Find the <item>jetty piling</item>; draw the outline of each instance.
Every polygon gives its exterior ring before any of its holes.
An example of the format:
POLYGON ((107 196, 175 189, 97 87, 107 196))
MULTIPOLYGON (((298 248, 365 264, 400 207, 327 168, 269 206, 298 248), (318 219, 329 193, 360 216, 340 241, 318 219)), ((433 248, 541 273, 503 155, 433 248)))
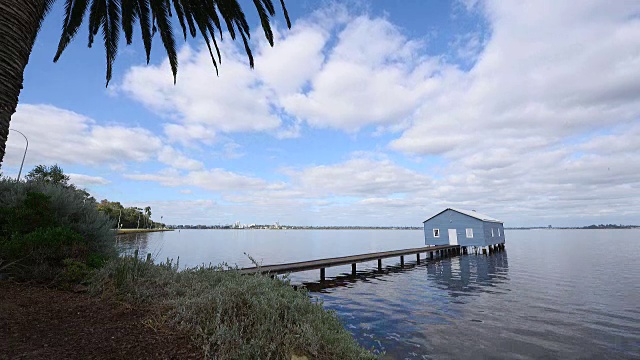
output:
POLYGON ((292 263, 271 265, 257 267, 245 268, 239 270, 242 274, 261 273, 266 273, 274 275, 319 269, 320 271, 320 281, 326 281, 326 268, 351 264, 351 275, 357 275, 357 263, 367 262, 377 260, 377 270, 382 272, 382 259, 396 257, 400 257, 400 267, 405 268, 405 256, 415 254, 417 264, 420 264, 420 254, 428 252, 431 259, 434 259, 434 251, 439 254, 440 258, 444 258, 446 254, 460 254, 459 245, 442 245, 438 246, 429 246, 417 248, 371 253, 333 258, 322 259, 292 263))

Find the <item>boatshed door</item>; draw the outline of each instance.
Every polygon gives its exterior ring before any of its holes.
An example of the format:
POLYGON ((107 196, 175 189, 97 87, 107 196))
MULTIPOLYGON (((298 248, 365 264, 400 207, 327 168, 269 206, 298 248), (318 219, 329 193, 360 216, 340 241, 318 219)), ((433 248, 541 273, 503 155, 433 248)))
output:
POLYGON ((448 229, 449 240, 449 244, 452 245, 458 245, 457 234, 457 233, 456 229, 448 229))

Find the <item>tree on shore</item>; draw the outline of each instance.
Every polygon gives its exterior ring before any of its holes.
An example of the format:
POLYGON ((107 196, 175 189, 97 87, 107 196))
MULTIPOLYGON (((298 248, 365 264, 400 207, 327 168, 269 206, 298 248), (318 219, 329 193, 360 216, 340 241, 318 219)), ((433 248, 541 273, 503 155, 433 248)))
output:
POLYGON ((58 184, 65 186, 69 186, 70 177, 63 172, 62 168, 56 164, 51 166, 42 165, 38 165, 33 168, 24 178, 28 181, 42 181, 47 183, 58 184))
MULTIPOLYGON (((253 67, 253 56, 249 45, 250 29, 243 10, 238 0, 64 0, 64 17, 58 49, 54 57, 54 62, 58 60, 65 48, 74 38, 88 12, 89 32, 88 47, 92 46, 95 37, 101 31, 106 55, 106 85, 111 80, 113 63, 116 58, 121 30, 128 45, 132 43, 133 29, 138 23, 148 62, 149 64, 153 36, 158 32, 168 57, 175 84, 178 66, 177 52, 173 31, 173 14, 177 18, 186 42, 187 34, 194 38, 199 35, 206 41, 216 73, 221 59, 216 32, 221 42, 224 25, 232 40, 241 37, 251 67, 253 67)), ((23 85, 23 75, 43 20, 57 0, 0 0, 0 167, 4 158, 11 117, 16 111, 19 95, 23 85)), ((253 0, 266 38, 273 47, 273 34, 269 20, 276 13, 272 0, 253 0)), ((284 0, 279 0, 289 28, 291 26, 284 0)))

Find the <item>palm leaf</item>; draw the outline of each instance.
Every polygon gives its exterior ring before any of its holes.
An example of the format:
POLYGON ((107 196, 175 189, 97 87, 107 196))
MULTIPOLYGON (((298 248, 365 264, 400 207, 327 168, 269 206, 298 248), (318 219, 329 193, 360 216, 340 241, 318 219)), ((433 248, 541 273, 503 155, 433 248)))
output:
MULTIPOLYGON (((216 75, 218 75, 218 66, 213 53, 210 42, 208 31, 212 30, 209 17, 207 17, 206 12, 201 6, 204 4, 200 3, 200 8, 195 8, 198 10, 191 13, 192 16, 200 31, 200 32, 204 39, 207 46, 214 66, 216 71, 216 75)), ((219 50, 215 41, 215 31, 212 36, 213 41, 216 45, 216 49, 218 53, 218 57, 220 57, 219 50)))
MULTIPOLYGON (((187 37, 187 28, 190 35, 195 38, 198 32, 202 36, 208 48, 216 73, 221 62, 221 54, 216 38, 216 33, 223 40, 222 22, 233 41, 240 34, 251 68, 254 68, 254 60, 249 41, 251 36, 250 27, 238 0, 65 0, 62 34, 53 61, 58 60, 63 52, 76 35, 87 11, 89 12, 89 33, 88 46, 92 47, 95 37, 101 29, 106 53, 106 80, 107 86, 112 77, 113 64, 116 59, 121 28, 124 33, 127 44, 132 44, 135 23, 139 20, 141 33, 146 55, 149 64, 153 36, 158 30, 168 57, 175 84, 177 76, 178 60, 171 19, 173 7, 185 41, 187 37), (216 51, 214 56, 212 44, 216 51)), ((274 36, 269 20, 276 13, 272 0, 253 0, 266 38, 270 45, 274 45, 274 36)), ((287 27, 291 29, 291 22, 284 1, 279 0, 287 23, 287 27)), ((44 0, 43 4, 46 12, 56 0, 44 0)))
POLYGON ((187 36, 185 20, 185 16, 182 3, 180 0, 173 0, 173 4, 175 11, 183 32, 183 36, 186 41, 187 36))
POLYGON ((193 19, 193 14, 192 16, 194 6, 191 1, 182 1, 182 6, 186 22, 187 22, 189 28, 189 32, 191 36, 195 38, 196 34, 196 28, 193 19))
POLYGON ((139 18, 140 22, 141 33, 143 41, 146 54, 146 61, 149 65, 152 40, 151 26, 150 19, 150 9, 149 0, 136 0, 137 2, 136 11, 139 18))
POLYGON ((65 18, 62 30, 62 34, 59 43, 58 48, 53 61, 57 62, 63 52, 74 37, 82 23, 88 6, 88 0, 66 0, 65 7, 65 18))
POLYGON ((282 10, 286 20, 288 29, 291 29, 291 23, 287 9, 285 5, 284 0, 280 0, 282 10))
MULTIPOLYGON (((271 46, 273 46, 273 33, 269 21, 269 16, 274 14, 271 12, 267 12, 269 8, 268 6, 265 10, 265 7, 262 0, 253 0, 254 4, 257 10, 265 36, 271 46)), ((271 4, 271 9, 273 12, 273 5, 271 4)), ((264 1, 270 3, 270 1, 266 0, 264 1)))
POLYGON ((89 15, 89 38, 88 47, 91 48, 94 40, 95 35, 99 32, 100 26, 103 21, 102 19, 106 16, 106 0, 93 0, 90 10, 89 15))
POLYGON ((106 82, 107 87, 111 79, 112 75, 112 67, 116 57, 117 53, 120 29, 120 18, 121 4, 120 0, 107 0, 107 10, 106 15, 102 19, 102 29, 105 48, 107 65, 106 82))
POLYGON ((166 2, 162 1, 157 1, 151 0, 150 5, 152 14, 155 20, 154 22, 159 30, 161 38, 168 56, 169 61, 173 75, 175 84, 176 80, 178 63, 177 55, 173 33, 170 21, 169 13, 166 2))
POLYGON ((244 45, 246 53, 249 59, 249 63, 251 68, 254 68, 254 59, 252 53, 252 52, 248 43, 248 38, 245 34, 244 32, 240 32, 244 45))
POLYGON ((121 9, 122 29, 125 35, 127 45, 132 44, 133 28, 137 18, 137 9, 136 0, 121 0, 121 9))

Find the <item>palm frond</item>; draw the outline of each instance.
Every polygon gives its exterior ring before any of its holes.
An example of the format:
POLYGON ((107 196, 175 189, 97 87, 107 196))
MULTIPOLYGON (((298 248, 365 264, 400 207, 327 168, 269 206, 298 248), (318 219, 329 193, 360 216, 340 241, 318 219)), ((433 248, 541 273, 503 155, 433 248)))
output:
POLYGON ((104 17, 106 17, 106 0, 93 0, 90 8, 89 15, 89 38, 88 47, 91 48, 92 47, 95 35, 98 33, 99 29, 104 17))
POLYGON ((232 39, 232 40, 236 40, 235 26, 234 28, 235 19, 232 8, 230 4, 234 2, 237 4, 237 0, 215 0, 215 5, 216 3, 217 8, 226 24, 228 32, 232 39))
MULTIPOLYGON (((107 86, 112 78, 113 65, 116 59, 121 30, 123 30, 127 45, 132 44, 135 23, 138 19, 145 50, 147 63, 149 63, 153 36, 158 31, 168 57, 175 83, 177 78, 178 60, 172 24, 173 10, 180 25, 185 41, 188 33, 195 38, 198 33, 202 36, 206 44, 217 74, 222 57, 216 37, 223 41, 223 22, 232 40, 240 36, 251 67, 254 68, 254 59, 249 41, 251 36, 250 28, 242 8, 238 0, 65 0, 62 33, 54 59, 56 62, 77 33, 88 10, 88 21, 89 33, 88 46, 92 47, 96 35, 102 30, 106 56, 106 80, 107 86)), ((274 35, 269 21, 276 13, 273 0, 252 0, 258 13, 265 36, 270 45, 274 45, 274 35)), ((291 29, 291 22, 284 1, 279 0, 287 23, 287 27, 291 29)), ((44 0, 45 11, 57 0, 44 0)))
POLYGON ((107 7, 106 16, 103 17, 102 22, 102 29, 107 62, 106 85, 110 82, 112 75, 112 67, 116 57, 117 53, 120 30, 120 18, 121 4, 120 0, 107 0, 107 7))
POLYGON ((154 22, 159 30, 161 38, 167 53, 174 79, 174 84, 176 81, 178 62, 174 37, 166 2, 162 1, 154 1, 150 1, 151 11, 155 21, 154 22))
POLYGON ((193 10, 196 5, 191 3, 193 2, 189 1, 182 1, 182 8, 184 13, 185 19, 188 25, 190 35, 195 38, 196 36, 196 27, 193 20, 193 10))
POLYGON ((286 20, 287 26, 290 30, 291 28, 291 20, 290 20, 288 12, 284 2, 284 0, 280 0, 282 11, 283 9, 283 13, 286 20))
POLYGON ((44 14, 46 15, 49 11, 51 7, 56 0, 45 0, 44 5, 44 14))
POLYGON ((253 0, 255 6, 257 10, 265 36, 270 45, 273 46, 273 33, 269 21, 269 16, 274 14, 272 13, 273 9, 273 4, 271 4, 269 0, 253 0), (268 4, 272 6, 269 8, 268 4), (272 11, 268 13, 269 9, 272 11), (267 5, 265 7, 263 4, 267 5))
POLYGON ((251 68, 254 68, 254 60, 251 49, 248 43, 248 38, 245 34, 244 32, 240 32, 244 45, 246 53, 249 59, 249 63, 251 68))
POLYGON ((137 7, 136 0, 121 0, 121 11, 122 29, 125 35, 127 45, 130 45, 132 42, 133 31, 133 27, 137 19, 137 7))
POLYGON ((135 0, 137 3, 136 10, 139 20, 141 31, 143 41, 146 55, 146 61, 148 65, 150 61, 150 56, 152 41, 151 25, 150 14, 150 9, 149 0, 135 0))
MULTIPOLYGON (((200 7, 204 4, 200 3, 198 8, 190 14, 197 25, 204 39, 207 46, 214 66, 216 71, 216 75, 218 75, 218 66, 212 50, 208 33, 211 29, 212 30, 210 21, 211 19, 207 16, 207 12, 200 7)), ((218 57, 220 57, 219 49, 215 40, 215 33, 214 31, 212 38, 213 41, 216 46, 216 49, 218 53, 218 57)))
POLYGON ((185 20, 185 16, 182 2, 179 0, 173 0, 173 6, 175 10, 176 14, 176 18, 177 17, 182 29, 184 38, 186 41, 187 36, 185 20))
POLYGON ((65 17, 62 32, 57 51, 52 61, 57 62, 63 52, 74 37, 82 23, 88 6, 88 0, 66 0, 65 7, 65 17))

